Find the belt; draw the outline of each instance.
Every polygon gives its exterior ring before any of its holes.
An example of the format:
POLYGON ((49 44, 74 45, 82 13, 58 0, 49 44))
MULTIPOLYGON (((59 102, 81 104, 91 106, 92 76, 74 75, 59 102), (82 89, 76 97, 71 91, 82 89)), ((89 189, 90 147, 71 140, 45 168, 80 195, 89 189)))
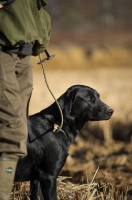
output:
POLYGON ((28 43, 30 44, 26 44, 22 46, 15 48, 14 47, 0 46, 0 50, 2 50, 4 52, 13 53, 17 54, 21 56, 28 56, 32 54, 33 44, 34 43, 28 43))

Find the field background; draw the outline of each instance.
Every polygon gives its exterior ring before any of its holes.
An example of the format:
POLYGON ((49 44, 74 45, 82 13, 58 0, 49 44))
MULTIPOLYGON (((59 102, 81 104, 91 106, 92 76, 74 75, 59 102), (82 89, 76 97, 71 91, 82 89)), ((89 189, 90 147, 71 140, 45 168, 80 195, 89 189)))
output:
MULTIPOLYGON (((66 51, 70 51, 70 55, 76 55, 71 62, 67 63, 69 69, 63 68, 65 60, 58 59, 62 57, 59 55, 60 49, 55 49, 56 57, 51 61, 45 62, 45 66, 46 76, 50 87, 56 98, 57 98, 71 86, 77 84, 81 84, 89 86, 97 90, 100 94, 103 101, 115 110, 112 117, 109 121, 97 122, 90 122, 85 125, 76 141, 76 143, 71 145, 70 154, 63 169, 62 175, 72 177, 70 180, 74 183, 86 183, 87 178, 91 180, 98 166, 100 167, 96 177, 99 182, 106 183, 111 183, 119 187, 126 188, 127 186, 131 187, 132 181, 131 175, 132 171, 132 138, 131 140, 132 132, 132 105, 131 101, 132 97, 132 70, 131 66, 99 66, 94 67, 92 66, 87 68, 87 57, 85 61, 79 54, 83 54, 83 51, 78 53, 78 47, 72 46, 66 51), (72 62, 74 63, 74 67, 72 67, 72 62)), ((46 87, 41 67, 37 65, 34 65, 34 88, 30 106, 30 115, 43 109, 52 103, 53 103, 53 99, 46 87)), ((103 61, 107 63, 107 58, 103 61)), ((34 62, 37 62, 36 57, 34 62)), ((64 56, 65 52, 63 52, 64 56)), ((66 56, 68 60, 68 56, 66 56)), ((52 53, 52 46, 51 51, 52 53)), ((122 58, 123 60, 123 53, 122 58)))
MULTIPOLYGON (((132 0, 109 0, 93 1, 89 0, 82 2, 82 0, 65 1, 55 0, 49 0, 47 8, 51 15, 52 19, 52 31, 50 43, 48 47, 49 54, 55 54, 55 57, 50 61, 46 61, 44 64, 47 79, 50 87, 56 98, 57 98, 71 86, 77 84, 81 84, 89 86, 97 90, 100 94, 102 100, 107 104, 114 109, 114 113, 112 117, 109 121, 95 122, 90 122, 86 123, 75 143, 71 145, 68 158, 61 174, 65 180, 58 183, 58 199, 65 199, 69 200, 74 199, 78 200, 89 199, 93 199, 88 196, 83 198, 87 186, 84 187, 84 190, 80 189, 80 185, 85 184, 89 184, 94 176, 94 181, 98 186, 98 194, 96 191, 96 199, 131 199, 132 191, 132 25, 132 14, 131 10, 132 4, 132 0), (101 189, 101 185, 107 186, 101 189), (95 178, 94 175, 98 168, 95 178), (71 177, 66 179, 64 177, 71 177), (110 197, 110 190, 112 194, 110 197), (72 185, 74 182, 75 186, 72 185), (103 197, 101 192, 103 192, 103 197)), ((29 110, 30 115, 38 112, 53 103, 53 99, 46 87, 41 66, 37 64, 39 57, 33 58, 34 87, 29 110)), ((41 54, 43 59, 45 54, 41 54)))
MULTIPOLYGON (((67 47, 63 44, 64 46, 55 47, 49 46, 50 53, 54 53, 57 55, 50 61, 46 61, 44 64, 47 80, 50 87, 56 98, 57 98, 71 86, 77 84, 81 84, 89 86, 95 89, 100 93, 101 99, 112 108, 114 109, 114 113, 112 117, 109 121, 91 122, 86 123, 75 143, 70 146, 69 155, 58 180, 58 199, 77 200, 93 199, 92 197, 91 197, 94 191, 94 199, 114 199, 116 200, 121 199, 131 199, 132 187, 132 105, 132 69, 131 65, 126 66, 120 65, 120 60, 117 59, 115 65, 108 66, 109 60, 104 56, 102 63, 102 67, 100 64, 95 66, 89 64, 89 58, 85 56, 85 52, 82 47, 80 47, 73 45, 67 47)), ((34 86, 33 92, 30 104, 29 114, 31 115, 47 107, 54 101, 46 86, 41 66, 36 64, 39 60, 37 56, 36 58, 33 58, 34 86)), ((24 184, 18 184, 14 185, 14 189, 11 200, 14 200, 14 197, 21 200, 30 198, 29 182, 24 184)), ((121 53, 114 49, 115 53, 120 55, 120 58, 126 62, 126 55, 131 62, 131 54, 130 50, 127 52, 124 47, 124 51, 121 53)), ((111 63, 115 59, 111 55, 111 63)), ((104 53, 109 55, 109 51, 104 51, 104 53)), ((98 53, 104 55, 99 50, 98 53)), ((100 59, 97 56, 96 59, 100 59)))

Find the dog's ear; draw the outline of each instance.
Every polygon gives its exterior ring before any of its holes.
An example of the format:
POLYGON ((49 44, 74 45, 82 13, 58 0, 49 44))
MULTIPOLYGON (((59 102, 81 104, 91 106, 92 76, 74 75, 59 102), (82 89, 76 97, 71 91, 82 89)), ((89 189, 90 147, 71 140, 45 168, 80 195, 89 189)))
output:
POLYGON ((68 89, 65 94, 64 99, 65 97, 64 102, 64 109, 63 113, 65 116, 69 116, 71 112, 73 101, 75 100, 76 92, 76 91, 72 89, 68 89))

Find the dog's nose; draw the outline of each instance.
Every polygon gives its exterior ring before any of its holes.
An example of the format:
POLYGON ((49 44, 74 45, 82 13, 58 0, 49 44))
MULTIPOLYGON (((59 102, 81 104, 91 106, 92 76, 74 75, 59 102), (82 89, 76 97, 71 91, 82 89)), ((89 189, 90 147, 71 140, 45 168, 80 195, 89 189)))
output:
POLYGON ((108 114, 112 115, 114 111, 113 109, 109 108, 107 111, 108 114))

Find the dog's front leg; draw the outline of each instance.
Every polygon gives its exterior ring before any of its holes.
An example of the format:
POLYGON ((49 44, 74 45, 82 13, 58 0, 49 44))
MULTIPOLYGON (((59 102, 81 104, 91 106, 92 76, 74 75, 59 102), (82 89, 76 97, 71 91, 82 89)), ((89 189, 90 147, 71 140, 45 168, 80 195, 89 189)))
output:
POLYGON ((43 195, 40 184, 40 181, 38 180, 32 180, 34 181, 30 181, 30 191, 31 193, 30 200, 39 200, 37 199, 41 200, 44 200, 43 195))
POLYGON ((56 182, 57 178, 55 176, 49 175, 42 173, 42 172, 41 170, 40 177, 40 181, 41 189, 43 194, 44 200, 57 200, 57 189, 56 182))

